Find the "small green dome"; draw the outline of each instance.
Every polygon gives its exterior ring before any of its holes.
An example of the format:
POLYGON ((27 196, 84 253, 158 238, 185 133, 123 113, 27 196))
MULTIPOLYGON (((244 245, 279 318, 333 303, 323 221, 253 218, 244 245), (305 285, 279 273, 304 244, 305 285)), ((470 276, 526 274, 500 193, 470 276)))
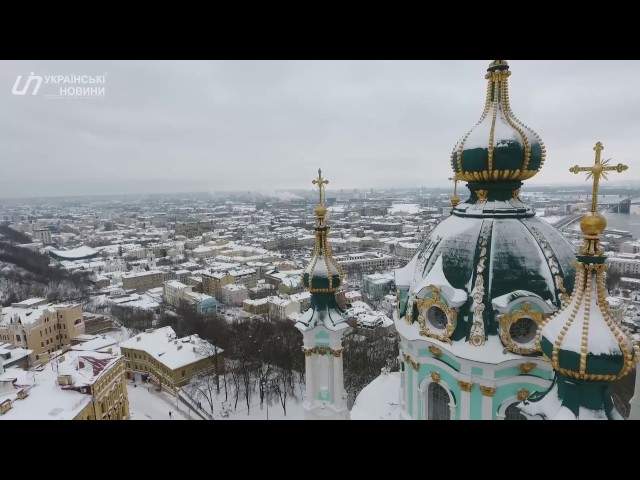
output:
POLYGON ((588 263, 578 262, 577 266, 574 292, 566 305, 546 322, 539 331, 539 346, 543 353, 549 358, 555 371, 563 376, 581 380, 600 381, 613 381, 626 375, 635 365, 633 345, 626 333, 610 313, 606 297, 606 289, 604 277, 605 263, 588 263))
POLYGON ((303 272, 303 285, 312 293, 334 293, 341 284, 341 271, 339 266, 331 254, 330 246, 328 245, 327 238, 329 226, 316 226, 316 242, 311 260, 303 272))
POLYGON ((510 72, 507 62, 503 60, 495 60, 490 64, 486 77, 488 81, 485 108, 479 121, 456 145, 452 153, 451 163, 458 180, 476 181, 523 180, 533 177, 541 168, 545 159, 545 148, 539 135, 515 117, 509 104, 508 79, 510 72))

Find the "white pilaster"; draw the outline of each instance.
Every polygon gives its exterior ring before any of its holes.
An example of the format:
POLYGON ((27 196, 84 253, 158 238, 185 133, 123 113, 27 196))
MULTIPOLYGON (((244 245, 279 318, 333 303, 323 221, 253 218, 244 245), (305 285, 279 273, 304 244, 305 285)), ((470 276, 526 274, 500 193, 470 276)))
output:
POLYGON ((460 420, 468 420, 470 417, 471 391, 466 391, 461 389, 460 397, 460 420))
POLYGON ((493 400, 493 395, 488 395, 482 394, 482 420, 492 420, 493 414, 492 410, 493 400))

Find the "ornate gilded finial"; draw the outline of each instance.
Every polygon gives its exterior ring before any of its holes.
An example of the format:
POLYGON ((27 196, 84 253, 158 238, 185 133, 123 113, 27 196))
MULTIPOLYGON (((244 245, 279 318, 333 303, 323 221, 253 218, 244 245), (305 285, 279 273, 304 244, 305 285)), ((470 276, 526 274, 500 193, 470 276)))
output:
POLYGON ((330 182, 327 180, 322 178, 321 171, 320 167, 318 170, 318 178, 313 180, 311 184, 317 185, 319 190, 319 203, 320 205, 324 205, 325 201, 325 186, 330 182))
POLYGON ((581 167, 576 165, 568 170, 571 172, 577 174, 580 172, 589 172, 586 179, 593 178, 592 202, 591 209, 591 213, 597 213, 597 198, 599 187, 599 181, 601 176, 605 180, 607 179, 606 172, 611 171, 615 171, 619 173, 628 169, 628 166, 620 163, 614 166, 608 166, 609 160, 601 161, 601 153, 604 148, 601 142, 597 142, 594 147, 595 155, 595 162, 593 167, 581 167))
POLYGON ((318 225, 323 225, 325 220, 327 209, 325 205, 325 186, 330 182, 323 178, 321 173, 321 169, 319 167, 318 172, 318 178, 313 180, 311 184, 317 185, 319 190, 319 203, 314 210, 318 221, 318 225))
POLYGON ((457 186, 458 180, 457 175, 452 176, 454 177, 449 177, 448 180, 453 181, 454 185, 453 194, 450 200, 452 207, 454 208, 460 203, 460 199, 457 195, 457 186))
POLYGON ((598 237, 606 227, 606 219, 597 210, 599 186, 600 178, 607 179, 607 172, 615 171, 619 173, 628 169, 628 166, 620 163, 614 166, 608 166, 609 160, 601 161, 601 153, 604 148, 601 142, 597 142, 594 147, 595 155, 595 161, 593 166, 587 167, 581 167, 577 165, 570 168, 569 171, 575 174, 582 172, 588 172, 587 179, 592 178, 593 182, 591 208, 590 213, 585 215, 581 221, 581 228, 586 240, 581 252, 582 254, 591 255, 599 254, 598 237))

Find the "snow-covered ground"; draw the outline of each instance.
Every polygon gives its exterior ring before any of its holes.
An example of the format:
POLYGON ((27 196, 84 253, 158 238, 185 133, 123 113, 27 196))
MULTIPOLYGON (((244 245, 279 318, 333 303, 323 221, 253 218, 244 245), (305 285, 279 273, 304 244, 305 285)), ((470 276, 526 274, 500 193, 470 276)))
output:
MULTIPOLYGON (((191 411, 183 402, 176 402, 176 398, 165 391, 157 392, 152 384, 138 383, 136 387, 130 380, 127 386, 131 420, 201 420, 200 416, 191 411), (172 411, 172 418, 169 417, 169 411, 172 411)), ((233 409, 234 397, 230 395, 225 409, 225 398, 223 386, 214 402, 213 420, 299 420, 304 418, 301 398, 295 399, 289 396, 286 403, 287 412, 285 417, 284 411, 277 398, 273 399, 271 404, 267 407, 266 403, 260 409, 260 401, 257 390, 253 395, 248 414, 245 399, 239 397, 236 411, 233 409)), ((207 413, 211 412, 207 401, 201 400, 202 407, 207 413)))
POLYGON ((223 411, 224 393, 222 391, 216 406, 214 404, 214 420, 300 420, 304 418, 301 399, 288 398, 286 404, 287 413, 285 417, 283 408, 277 399, 267 407, 266 403, 261 410, 259 395, 255 394, 252 400, 250 409, 247 415, 246 403, 242 397, 238 401, 237 410, 233 410, 234 399, 230 398, 229 404, 231 408, 227 410, 228 412, 228 418, 222 415, 223 411))
POLYGON ((165 392, 157 392, 152 385, 139 383, 135 387, 133 382, 128 382, 127 387, 131 420, 178 420, 201 419, 198 416, 190 412, 187 406, 179 402, 176 404, 176 398, 165 392), (171 419, 168 413, 171 412, 171 419))
POLYGON ((411 203, 393 203, 389 211, 389 215, 408 215, 415 214, 419 213, 420 209, 420 205, 411 203))

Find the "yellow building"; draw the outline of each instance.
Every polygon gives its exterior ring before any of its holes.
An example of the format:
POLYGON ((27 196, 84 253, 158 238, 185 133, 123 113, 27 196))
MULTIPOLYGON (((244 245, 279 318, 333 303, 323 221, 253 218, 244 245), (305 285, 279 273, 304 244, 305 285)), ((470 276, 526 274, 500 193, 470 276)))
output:
POLYGON ((28 371, 18 368, 12 368, 0 373, 0 420, 8 419, 87 420, 121 420, 129 418, 129 405, 126 384, 125 360, 122 356, 96 352, 70 351, 53 359, 44 368, 28 371))
POLYGON ((31 359, 32 363, 42 363, 47 361, 50 354, 70 344, 73 338, 84 333, 84 325, 81 304, 50 304, 46 299, 38 298, 33 298, 0 309, 0 342, 10 343, 16 346, 32 350, 31 359))
POLYGON ((162 387, 174 392, 179 388, 187 384, 198 373, 209 370, 214 371, 217 367, 220 372, 224 367, 224 362, 222 356, 223 350, 214 346, 197 335, 193 335, 178 339, 172 327, 163 327, 141 333, 120 344, 120 349, 126 360, 127 371, 130 378, 142 379, 146 378, 162 387))
POLYGON ((132 289, 140 292, 148 290, 152 288, 162 287, 165 279, 165 274, 161 271, 155 271, 150 271, 136 272, 122 275, 123 289, 128 290, 132 289))
POLYGON ((214 296, 219 301, 221 301, 222 288, 226 285, 235 283, 235 280, 233 276, 225 272, 218 272, 210 274, 204 273, 202 276, 202 288, 204 293, 214 296))

